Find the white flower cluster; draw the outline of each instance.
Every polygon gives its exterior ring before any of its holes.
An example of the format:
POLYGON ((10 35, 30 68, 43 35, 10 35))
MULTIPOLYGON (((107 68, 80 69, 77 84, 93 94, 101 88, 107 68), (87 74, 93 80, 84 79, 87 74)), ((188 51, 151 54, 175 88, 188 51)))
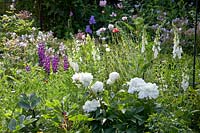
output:
POLYGON ((144 53, 145 51, 145 45, 147 45, 148 44, 146 36, 146 31, 144 29, 142 36, 142 44, 141 53, 144 53))
POLYGON ((183 80, 182 78, 181 87, 182 87, 185 92, 189 86, 189 76, 184 74, 183 72, 182 76, 183 80))
POLYGON ((103 82, 97 81, 91 86, 91 90, 95 93, 104 91, 103 90, 103 82))
POLYGON ((139 78, 136 77, 136 78, 131 79, 130 82, 128 82, 129 87, 128 92, 129 93, 133 94, 135 92, 139 92, 138 94, 138 98, 141 99, 147 98, 152 99, 154 99, 158 97, 159 96, 159 92, 158 87, 155 83, 151 84, 153 83, 146 83, 143 79, 139 78))
POLYGON ((82 83, 84 87, 88 87, 90 84, 93 78, 93 77, 91 73, 86 73, 80 72, 82 73, 75 73, 72 77, 72 78, 74 82, 77 81, 81 82, 82 83))
POLYGON ((109 79, 107 80, 107 84, 111 85, 112 84, 118 79, 119 79, 120 76, 119 73, 115 72, 113 72, 109 74, 109 79))
POLYGON ((161 49, 160 46, 161 42, 159 41, 160 37, 161 36, 157 35, 154 40, 154 44, 152 50, 154 53, 154 58, 157 58, 158 54, 159 53, 161 49))
POLYGON ((94 111, 96 111, 98 106, 99 108, 100 106, 100 102, 95 99, 94 99, 91 101, 87 100, 83 106, 83 108, 84 112, 88 113, 94 111))
POLYGON ((180 42, 177 29, 174 29, 174 37, 173 42, 174 40, 173 53, 172 51, 173 55, 173 58, 176 58, 176 56, 180 59, 181 59, 181 55, 183 51, 181 46, 180 45, 179 46, 180 42))

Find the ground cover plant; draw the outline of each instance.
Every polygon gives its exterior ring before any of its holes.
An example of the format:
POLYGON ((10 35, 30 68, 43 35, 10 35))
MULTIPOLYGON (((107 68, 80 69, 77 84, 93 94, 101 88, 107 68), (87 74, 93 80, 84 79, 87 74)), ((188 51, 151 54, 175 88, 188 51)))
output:
MULTIPOLYGON (((105 20, 96 16, 101 14, 90 14, 86 22, 81 31, 74 35, 68 34, 72 39, 58 39, 52 31, 43 31, 35 25, 35 20, 31 13, 27 11, 23 11, 17 12, 12 10, 1 16, 0 23, 1 36, 0 41, 0 110, 0 132, 6 133, 13 132, 60 132, 68 132, 72 133, 80 132, 115 133, 168 132, 172 133, 181 132, 198 132, 200 129, 200 108, 199 104, 200 96, 200 59, 197 55, 196 68, 196 88, 192 88, 193 72, 193 58, 192 54, 194 31, 194 10, 192 6, 190 8, 190 19, 182 14, 176 17, 177 10, 170 11, 166 9, 189 4, 183 1, 177 2, 171 1, 165 5, 159 5, 158 1, 135 3, 130 1, 117 3, 114 5, 104 0, 97 1, 96 7, 102 11, 111 10, 111 14, 106 14, 110 21, 105 20), (129 3, 135 6, 129 10, 123 10, 129 3), (113 9, 111 6, 118 8, 119 11, 113 9)), ((184 6, 179 10, 184 11, 184 6)))

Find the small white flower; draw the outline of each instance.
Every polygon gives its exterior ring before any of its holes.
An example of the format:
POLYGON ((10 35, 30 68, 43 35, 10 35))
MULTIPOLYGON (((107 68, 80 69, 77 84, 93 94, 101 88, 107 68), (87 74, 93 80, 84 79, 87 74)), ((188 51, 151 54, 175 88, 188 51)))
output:
POLYGON ((106 50, 105 48, 106 52, 110 52, 110 48, 106 48, 106 50))
POLYGON ((95 93, 104 91, 103 90, 103 83, 99 81, 96 81, 98 82, 94 82, 96 83, 92 85, 91 88, 91 90, 95 93))
POLYGON ((125 15, 123 18, 122 16, 122 20, 125 21, 128 19, 125 15))
POLYGON ((108 28, 111 32, 114 28, 114 25, 113 24, 109 24, 108 27, 108 28))
POLYGON ((69 63, 71 67, 72 67, 75 72, 78 72, 79 70, 79 68, 78 63, 70 61, 69 63))
POLYGON ((100 108, 100 102, 95 99, 94 99, 91 101, 87 100, 83 106, 83 108, 84 112, 88 113, 94 111, 96 111, 99 106, 100 108))
POLYGON ((107 84, 112 84, 118 79, 119 79, 120 76, 119 73, 115 72, 113 72, 109 74, 109 79, 107 80, 107 84))
POLYGON ((101 31, 99 30, 97 30, 96 33, 97 36, 100 36, 101 35, 101 31))

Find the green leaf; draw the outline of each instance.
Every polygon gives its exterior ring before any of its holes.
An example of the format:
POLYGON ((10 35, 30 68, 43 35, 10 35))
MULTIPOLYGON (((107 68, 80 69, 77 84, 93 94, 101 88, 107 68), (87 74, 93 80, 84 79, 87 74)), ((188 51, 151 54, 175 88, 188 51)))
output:
POLYGON ((22 124, 25 118, 25 115, 21 115, 19 119, 20 121, 19 120, 20 124, 22 124))
POLYGON ((20 101, 19 104, 20 107, 28 110, 31 109, 31 106, 29 105, 30 104, 24 101, 20 101))
POLYGON ((16 129, 17 122, 16 119, 11 119, 8 125, 8 128, 12 131, 16 129))
POLYGON ((91 118, 90 118, 84 115, 80 114, 79 114, 75 116, 69 116, 69 120, 74 121, 93 121, 95 119, 91 118))
POLYGON ((139 113, 143 111, 144 109, 144 107, 142 105, 141 107, 137 107, 136 109, 136 113, 139 113))

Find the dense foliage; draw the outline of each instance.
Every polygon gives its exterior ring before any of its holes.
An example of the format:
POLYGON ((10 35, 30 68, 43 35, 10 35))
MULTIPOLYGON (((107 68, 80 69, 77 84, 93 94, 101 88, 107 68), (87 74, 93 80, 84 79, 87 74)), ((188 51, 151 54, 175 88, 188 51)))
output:
MULTIPOLYGON (((172 133, 181 132, 198 132, 200 129, 200 108, 199 104, 200 96, 200 59, 197 55, 196 66, 196 88, 192 88, 193 74, 193 60, 192 53, 194 33, 194 7, 189 2, 179 1, 162 2, 158 0, 152 1, 148 0, 140 2, 136 1, 123 1, 121 2, 109 1, 106 4, 105 1, 95 1, 90 5, 87 4, 92 1, 62 1, 44 0, 42 1, 26 1, 30 4, 21 3, 18 1, 16 9, 24 8, 29 10, 18 11, 12 10, 1 16, 0 23, 0 113, 0 132, 6 133, 13 132, 84 132, 101 132, 109 133, 116 132, 124 133, 159 132, 163 133, 168 132, 172 133), (47 30, 54 30, 46 32, 37 27, 37 17, 43 17, 42 27, 47 30), (42 8, 42 16, 37 8, 42 8), (67 37, 63 39, 58 39, 55 35, 59 37, 67 37), (189 12, 185 12, 186 6, 189 12), (78 34, 73 35, 74 31, 78 34)), ((198 37, 200 30, 200 23, 197 27, 198 37)), ((199 51, 199 43, 197 43, 197 51, 199 51)))

